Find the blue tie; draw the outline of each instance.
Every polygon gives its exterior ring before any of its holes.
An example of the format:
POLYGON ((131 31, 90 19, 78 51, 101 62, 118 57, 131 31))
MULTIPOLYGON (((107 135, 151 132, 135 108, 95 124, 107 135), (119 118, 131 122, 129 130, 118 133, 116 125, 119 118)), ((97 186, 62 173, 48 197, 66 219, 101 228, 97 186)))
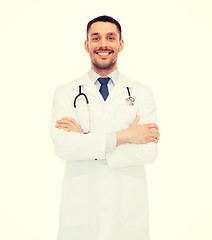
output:
POLYGON ((107 85, 110 79, 109 77, 101 78, 101 77, 97 79, 100 83, 101 85, 100 89, 99 90, 99 91, 101 94, 104 100, 105 102, 109 94, 108 90, 108 86, 107 85))

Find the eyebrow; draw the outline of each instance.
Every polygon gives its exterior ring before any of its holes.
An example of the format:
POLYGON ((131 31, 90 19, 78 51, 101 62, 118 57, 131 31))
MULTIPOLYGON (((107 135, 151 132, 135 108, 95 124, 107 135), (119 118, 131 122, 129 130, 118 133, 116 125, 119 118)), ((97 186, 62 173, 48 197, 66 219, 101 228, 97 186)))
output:
POLYGON ((107 33, 107 35, 116 35, 118 34, 114 32, 111 32, 107 33))
POLYGON ((94 36, 99 35, 99 33, 93 33, 92 32, 91 37, 94 36))
MULTIPOLYGON (((91 37, 94 36, 100 35, 100 33, 99 33, 95 32, 97 33, 93 33, 92 32, 91 37)), ((108 33, 106 34, 108 35, 118 35, 114 32, 110 32, 108 33)))

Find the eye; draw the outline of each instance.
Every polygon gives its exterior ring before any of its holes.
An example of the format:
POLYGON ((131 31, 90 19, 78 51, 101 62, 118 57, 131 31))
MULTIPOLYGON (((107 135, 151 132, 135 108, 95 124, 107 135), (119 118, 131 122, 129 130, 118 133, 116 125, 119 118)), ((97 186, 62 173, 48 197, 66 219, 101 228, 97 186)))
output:
POLYGON ((113 37, 108 37, 109 40, 112 41, 116 38, 113 37))
POLYGON ((95 41, 98 41, 99 39, 100 38, 96 37, 91 40, 95 41))

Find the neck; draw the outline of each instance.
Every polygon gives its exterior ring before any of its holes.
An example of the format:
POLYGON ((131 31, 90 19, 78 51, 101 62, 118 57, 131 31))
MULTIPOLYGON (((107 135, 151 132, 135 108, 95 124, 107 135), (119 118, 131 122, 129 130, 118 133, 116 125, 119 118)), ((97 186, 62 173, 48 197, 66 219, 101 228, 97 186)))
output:
POLYGON ((117 69, 117 66, 113 67, 115 68, 107 69, 98 69, 94 66, 92 64, 92 68, 91 66, 92 70, 93 70, 102 77, 108 76, 108 75, 117 69))

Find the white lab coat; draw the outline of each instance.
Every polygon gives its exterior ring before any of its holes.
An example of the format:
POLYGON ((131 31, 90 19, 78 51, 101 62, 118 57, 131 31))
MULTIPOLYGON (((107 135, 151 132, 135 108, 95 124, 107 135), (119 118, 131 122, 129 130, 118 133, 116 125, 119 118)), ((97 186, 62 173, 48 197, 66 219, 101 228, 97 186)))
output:
MULTIPOLYGON (((122 144, 106 152, 106 134, 114 132, 128 127, 131 122, 135 119, 136 115, 141 115, 140 123, 149 123, 156 122, 156 107, 152 93, 149 87, 137 82, 131 81, 120 73, 118 82, 112 89, 106 102, 105 103, 101 95, 86 73, 80 78, 60 86, 56 90, 54 96, 52 115, 50 123, 50 133, 53 140, 55 152, 57 156, 66 161, 61 201, 58 240, 149 240, 148 212, 148 202, 147 187, 144 164, 151 163, 156 159, 157 153, 157 145, 154 143, 142 144, 122 144), (82 92, 86 94, 89 100, 91 129, 91 133, 87 134, 81 134, 73 132, 67 132, 63 130, 55 128, 55 121, 66 116, 74 118, 78 121, 76 113, 73 107, 74 99, 79 92, 79 85, 82 85, 82 92), (136 99, 136 104, 130 107, 125 100, 128 96, 126 86, 130 88, 131 95, 136 99)), ((84 98, 78 101, 78 111, 82 110, 85 114, 83 120, 89 121, 84 98)))

